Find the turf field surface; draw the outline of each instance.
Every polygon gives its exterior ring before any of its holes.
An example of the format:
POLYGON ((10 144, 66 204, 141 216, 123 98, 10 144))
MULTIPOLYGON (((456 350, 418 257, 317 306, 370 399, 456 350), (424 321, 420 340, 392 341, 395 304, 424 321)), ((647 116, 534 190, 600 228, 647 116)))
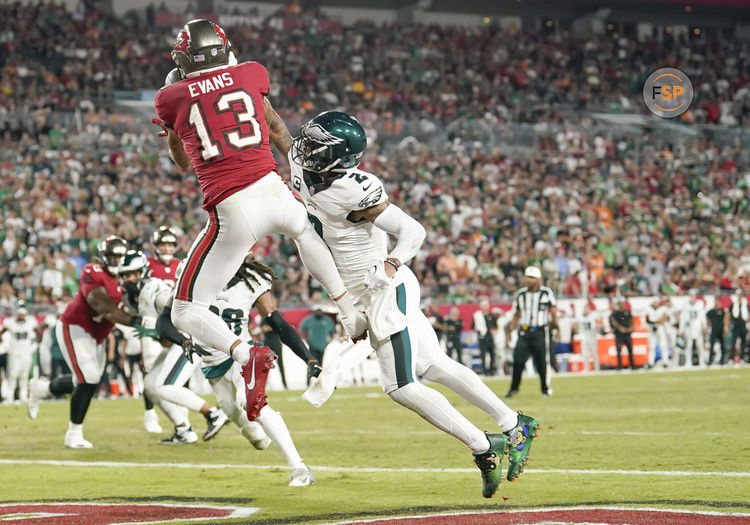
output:
MULTIPOLYGON (((475 522, 467 512, 510 511, 528 524, 537 514, 521 515, 516 511, 577 507, 602 507, 601 513, 580 518, 601 523, 641 523, 632 510, 626 522, 605 513, 614 508, 641 509, 656 523, 707 523, 714 518, 750 524, 750 396, 750 368, 726 368, 696 371, 617 373, 553 378, 554 397, 541 398, 536 378, 525 378, 520 394, 509 401, 511 406, 538 418, 544 427, 533 445, 528 470, 514 483, 503 482, 495 499, 481 498, 481 479, 465 446, 389 400, 377 387, 340 389, 320 410, 300 399, 299 392, 273 392, 269 403, 283 414, 303 458, 316 475, 317 484, 306 488, 287 488, 288 470, 278 450, 256 451, 229 425, 211 442, 180 446, 158 445, 158 437, 141 430, 142 400, 94 401, 85 422, 85 436, 96 445, 92 450, 67 450, 62 445, 68 414, 67 402, 43 403, 37 420, 28 420, 23 406, 0 407, 3 436, 0 449, 0 500, 6 503, 35 502, 119 503, 136 508, 135 503, 230 507, 240 508, 239 517, 221 523, 317 523, 458 512, 463 514, 433 518, 423 523, 454 523, 507 522, 483 513, 475 522), (685 519, 656 509, 702 512, 685 519)), ((488 432, 497 429, 486 415, 453 394, 440 388, 466 416, 488 432)), ((575 522, 576 514, 540 515, 537 521, 575 522)), ((508 388, 508 379, 497 379, 487 382, 500 395, 508 388)), ((205 428, 201 417, 191 416, 198 433, 205 428)), ((22 513, 21 507, 0 507, 0 521, 3 508, 22 513)), ((63 523, 62 518, 50 517, 45 523, 63 523)), ((166 438, 167 419, 161 418, 166 438)))

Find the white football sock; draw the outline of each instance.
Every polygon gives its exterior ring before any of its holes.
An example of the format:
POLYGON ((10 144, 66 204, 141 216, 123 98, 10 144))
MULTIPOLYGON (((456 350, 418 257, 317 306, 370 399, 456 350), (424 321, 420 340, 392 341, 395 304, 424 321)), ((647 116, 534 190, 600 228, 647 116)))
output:
POLYGON ((248 342, 241 341, 235 348, 230 351, 230 356, 238 363, 243 366, 246 365, 249 361, 251 346, 248 342))
POLYGON ((75 424, 71 422, 69 422, 68 432, 81 434, 82 436, 82 424, 75 424))
POLYGON ((472 404, 489 414, 504 431, 509 431, 517 425, 517 412, 508 407, 481 379, 478 375, 467 367, 447 357, 442 359, 428 368, 423 377, 429 380, 446 386, 472 404))
POLYGON ((257 421, 271 440, 281 451, 290 467, 294 468, 300 465, 303 461, 294 444, 291 436, 283 418, 280 413, 273 410, 270 406, 266 405, 261 411, 257 421))
POLYGON ((462 441, 475 454, 480 454, 489 450, 489 442, 485 434, 475 426, 456 410, 441 393, 420 383, 413 382, 399 388, 389 394, 392 399, 403 406, 413 411, 438 428, 462 441))
POLYGON ((160 399, 182 406, 194 411, 199 412, 205 403, 205 401, 191 390, 187 388, 174 385, 160 385, 156 390, 160 399))

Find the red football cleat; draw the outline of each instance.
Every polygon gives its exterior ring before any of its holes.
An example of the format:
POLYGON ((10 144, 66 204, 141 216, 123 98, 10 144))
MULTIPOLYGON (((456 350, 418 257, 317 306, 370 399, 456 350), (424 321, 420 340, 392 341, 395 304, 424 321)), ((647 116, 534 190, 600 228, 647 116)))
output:
POLYGON ((258 346, 253 346, 250 350, 250 359, 248 363, 242 367, 242 374, 246 387, 246 412, 249 420, 254 421, 259 415, 262 408, 267 405, 265 388, 268 372, 275 366, 274 361, 277 357, 268 347, 258 346))

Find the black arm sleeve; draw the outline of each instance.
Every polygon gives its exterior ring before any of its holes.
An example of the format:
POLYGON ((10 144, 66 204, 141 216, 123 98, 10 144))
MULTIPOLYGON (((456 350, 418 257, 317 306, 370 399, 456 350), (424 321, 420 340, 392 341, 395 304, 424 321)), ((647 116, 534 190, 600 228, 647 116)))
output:
POLYGON ((266 319, 269 325, 280 337, 283 343, 289 347, 295 354, 307 363, 312 360, 316 360, 297 332, 276 309, 266 319))
POLYGON ((156 329, 160 336, 175 344, 182 346, 187 338, 180 333, 173 325, 171 319, 171 307, 167 306, 162 311, 156 322, 156 329))

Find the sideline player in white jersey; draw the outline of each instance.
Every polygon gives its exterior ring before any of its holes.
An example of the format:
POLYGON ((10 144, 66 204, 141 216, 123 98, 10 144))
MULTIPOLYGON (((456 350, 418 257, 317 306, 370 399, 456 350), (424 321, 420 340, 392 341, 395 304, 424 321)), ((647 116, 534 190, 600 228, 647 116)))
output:
POLYGON ((662 367, 669 367, 669 349, 667 333, 668 315, 667 309, 663 301, 659 299, 655 299, 651 304, 647 310, 646 317, 646 321, 649 327, 649 366, 653 367, 655 363, 656 346, 659 345, 662 367))
POLYGON ((368 319, 370 340, 379 361, 384 390, 394 401, 415 412, 438 428, 462 441, 472 452, 483 477, 483 496, 489 498, 495 494, 502 478, 501 460, 507 449, 509 453, 508 479, 513 480, 520 474, 527 459, 530 444, 540 424, 534 419, 517 413, 506 405, 469 369, 451 359, 441 351, 434 329, 420 309, 420 286, 411 270, 404 264, 415 256, 425 238, 425 230, 417 221, 389 202, 382 182, 375 175, 356 169, 367 145, 365 132, 357 120, 342 112, 330 111, 319 115, 303 126, 290 152, 293 188, 303 195, 313 225, 330 249, 335 263, 349 293, 363 302, 368 319), (418 381, 418 376, 445 385, 492 416, 505 433, 485 434, 455 409, 442 394, 418 381), (387 251, 387 234, 393 235, 398 241, 389 255, 387 251))
MULTIPOLYGON (((314 483, 314 476, 299 455, 282 415, 266 404, 260 410, 254 421, 249 421, 246 411, 245 383, 243 379, 240 365, 224 352, 201 344, 209 355, 202 355, 203 371, 216 395, 220 407, 236 425, 247 440, 258 449, 268 448, 270 438, 283 454, 291 470, 289 486, 307 486, 314 483)), ((262 317, 266 318, 285 344, 291 348, 304 348, 303 359, 307 360, 309 373, 316 375, 321 371, 318 364, 297 333, 283 318, 276 308, 276 303, 271 291, 275 276, 271 269, 255 260, 252 255, 247 257, 225 288, 217 296, 209 308, 225 321, 232 332, 244 341, 250 341, 249 322, 252 308, 256 307, 262 317)), ((170 321, 168 316, 163 314, 159 321, 160 328, 170 321)))
POLYGON ((704 369, 707 365, 707 358, 704 340, 705 334, 707 327, 707 321, 704 303, 698 299, 696 290, 690 290, 688 302, 680 313, 680 332, 683 336, 685 343, 685 368, 692 368, 693 364, 693 352, 697 353, 698 366, 704 369))
MULTIPOLYGON (((207 421, 207 429, 203 436, 204 441, 212 439, 229 419, 220 409, 212 406, 191 390, 184 386, 197 366, 189 358, 192 344, 189 339, 183 337, 180 346, 169 344, 164 346, 147 336, 156 335, 156 322, 159 315, 172 298, 173 288, 161 279, 146 277, 148 269, 148 261, 140 251, 129 250, 122 259, 119 268, 119 275, 125 291, 124 298, 126 304, 143 318, 141 333, 143 341, 152 341, 162 347, 153 363, 153 367, 144 377, 145 397, 159 405, 175 426, 175 434, 159 442, 163 444, 183 444, 196 442, 198 438, 188 419, 188 409, 201 413, 207 421)), ((147 422, 146 415, 143 423, 147 422)))
POLYGON ((35 318, 29 315, 22 300, 16 307, 16 315, 5 320, 0 329, 0 338, 7 332, 9 336, 7 343, 7 391, 9 395, 3 402, 8 403, 13 402, 16 386, 19 390, 19 398, 21 402, 27 403, 29 375, 31 368, 33 354, 41 337, 38 324, 35 318))
POLYGON ((576 321, 578 332, 581 336, 581 349, 584 366, 583 371, 589 373, 589 361, 593 362, 594 370, 600 372, 600 363, 598 354, 597 339, 597 319, 591 307, 591 304, 587 301, 583 306, 581 313, 576 321))

